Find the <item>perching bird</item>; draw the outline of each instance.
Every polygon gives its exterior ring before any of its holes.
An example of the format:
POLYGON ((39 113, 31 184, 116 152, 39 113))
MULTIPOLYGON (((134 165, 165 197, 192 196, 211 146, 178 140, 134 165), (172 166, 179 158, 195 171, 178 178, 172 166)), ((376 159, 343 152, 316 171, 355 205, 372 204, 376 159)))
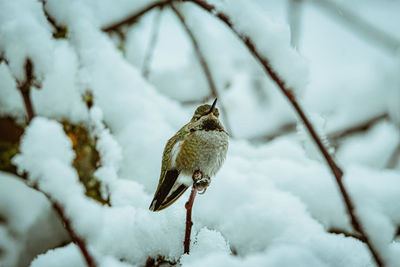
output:
POLYGON ((217 98, 211 106, 206 104, 198 107, 195 112, 190 122, 183 126, 173 137, 168 140, 163 152, 161 172, 158 186, 151 204, 149 208, 152 211, 159 211, 169 206, 177 200, 194 182, 197 190, 204 192, 210 182, 210 177, 215 175, 222 165, 225 159, 228 148, 228 135, 218 118, 220 113, 216 107, 217 98))

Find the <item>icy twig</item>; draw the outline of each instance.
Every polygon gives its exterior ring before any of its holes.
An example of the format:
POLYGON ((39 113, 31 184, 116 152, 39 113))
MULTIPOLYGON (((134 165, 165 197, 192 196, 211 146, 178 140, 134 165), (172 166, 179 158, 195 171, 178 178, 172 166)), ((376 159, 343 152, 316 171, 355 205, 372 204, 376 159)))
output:
POLYGON ((35 78, 33 74, 34 70, 34 67, 32 61, 28 58, 25 63, 25 77, 24 81, 18 81, 17 79, 17 85, 18 89, 22 95, 29 122, 32 120, 35 115, 33 107, 30 96, 30 90, 31 86, 40 87, 40 85, 36 83, 35 82, 35 78))
POLYGON ((337 165, 329 153, 324 146, 321 140, 299 104, 292 90, 286 86, 285 81, 280 78, 268 60, 258 52, 252 40, 244 34, 236 30, 228 15, 218 10, 212 5, 202 0, 185 0, 183 1, 193 3, 214 16, 224 23, 244 44, 263 67, 265 71, 276 84, 287 99, 291 104, 299 116, 309 132, 313 140, 323 155, 335 178, 343 198, 353 226, 355 230, 360 233, 368 247, 375 261, 378 266, 384 266, 383 261, 366 234, 361 224, 359 219, 354 212, 354 205, 342 181, 343 176, 343 172, 337 165))
POLYGON ((160 6, 157 14, 155 14, 153 23, 152 32, 149 43, 145 58, 144 59, 142 70, 142 73, 145 78, 148 78, 150 71, 150 66, 154 52, 157 42, 159 33, 161 17, 163 6, 160 6))
POLYGON ((121 26, 127 25, 131 25, 137 21, 140 17, 155 8, 159 8, 164 6, 167 5, 173 1, 174 0, 165 0, 163 1, 159 1, 152 4, 151 4, 143 9, 142 9, 128 17, 123 20, 110 25, 102 28, 102 31, 107 32, 109 32, 118 31, 121 26))
POLYGON ((387 33, 375 27, 375 26, 363 19, 355 13, 341 5, 337 1, 325 0, 311 0, 312 3, 321 7, 331 15, 340 20, 344 22, 358 33, 370 41, 375 42, 383 47, 390 52, 395 53, 397 52, 400 46, 400 40, 399 40, 387 33))
POLYGON ((197 191, 197 190, 194 183, 192 187, 191 193, 188 200, 185 205, 186 211, 187 209, 186 218, 185 238, 184 241, 184 252, 185 254, 189 254, 190 251, 191 231, 193 223, 191 219, 192 209, 195 198, 197 191))
MULTIPOLYGON (((210 68, 199 46, 199 44, 191 29, 188 26, 183 15, 174 7, 172 3, 169 5, 178 18, 191 41, 194 49, 194 51, 202 68, 208 83, 209 87, 211 91, 211 97, 215 99, 215 98, 222 99, 219 95, 216 87, 215 82, 212 76, 210 68)), ((220 107, 222 114, 225 119, 224 123, 227 130, 233 137, 232 129, 230 126, 228 115, 224 105, 220 103, 220 107)))

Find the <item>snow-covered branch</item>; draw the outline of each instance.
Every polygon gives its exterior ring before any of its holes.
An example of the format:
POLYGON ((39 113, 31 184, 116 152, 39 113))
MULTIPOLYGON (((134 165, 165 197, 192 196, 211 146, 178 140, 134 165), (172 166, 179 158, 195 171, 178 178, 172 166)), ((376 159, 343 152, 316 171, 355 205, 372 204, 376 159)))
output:
POLYGON ((39 117, 36 117, 30 124, 25 132, 21 142, 20 153, 13 160, 17 167, 20 174, 26 172, 28 179, 28 185, 44 194, 51 203, 54 209, 59 216, 71 238, 80 250, 86 262, 89 267, 96 267, 97 263, 89 251, 85 240, 74 230, 72 220, 65 211, 64 203, 72 201, 79 201, 83 196, 83 186, 77 183, 77 175, 70 165, 74 156, 70 141, 65 135, 61 125, 59 123, 39 117), (47 169, 48 164, 52 167, 47 169))

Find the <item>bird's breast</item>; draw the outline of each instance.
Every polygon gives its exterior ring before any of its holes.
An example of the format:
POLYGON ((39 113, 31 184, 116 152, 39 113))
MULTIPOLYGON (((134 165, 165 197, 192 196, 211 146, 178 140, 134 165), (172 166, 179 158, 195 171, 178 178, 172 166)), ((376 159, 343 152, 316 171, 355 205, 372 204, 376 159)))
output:
POLYGON ((185 138, 180 146, 180 150, 176 159, 176 166, 184 173, 191 176, 194 171, 199 170, 205 175, 211 177, 220 169, 225 159, 228 147, 228 135, 222 131, 196 131, 191 133, 185 138))

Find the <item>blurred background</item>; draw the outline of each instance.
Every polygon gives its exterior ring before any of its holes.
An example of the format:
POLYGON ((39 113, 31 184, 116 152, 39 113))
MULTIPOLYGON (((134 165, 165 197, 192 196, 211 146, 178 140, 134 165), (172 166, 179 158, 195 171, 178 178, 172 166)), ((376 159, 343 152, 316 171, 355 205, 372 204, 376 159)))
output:
MULTIPOLYGON (((380 168, 399 168, 400 69, 399 57, 400 33, 398 29, 400 23, 399 12, 400 2, 392 0, 378 1, 331 1, 327 0, 315 1, 262 1, 252 1, 274 21, 286 24, 290 27, 291 44, 308 63, 308 85, 301 89, 294 88, 303 106, 331 145, 337 150, 336 155, 342 164, 356 162, 380 168)), ((210 71, 214 85, 210 85, 193 44, 180 20, 171 9, 155 10, 142 17, 135 25, 124 30, 123 41, 115 35, 115 40, 130 63, 141 69, 144 75, 161 93, 180 102, 190 110, 196 105, 206 101, 211 102, 216 95, 209 87, 214 87, 226 112, 223 119, 233 137, 248 139, 255 142, 262 142, 279 136, 293 133, 298 130, 296 116, 287 102, 240 41, 222 24, 201 10, 191 6, 186 9, 185 20, 210 71)))

